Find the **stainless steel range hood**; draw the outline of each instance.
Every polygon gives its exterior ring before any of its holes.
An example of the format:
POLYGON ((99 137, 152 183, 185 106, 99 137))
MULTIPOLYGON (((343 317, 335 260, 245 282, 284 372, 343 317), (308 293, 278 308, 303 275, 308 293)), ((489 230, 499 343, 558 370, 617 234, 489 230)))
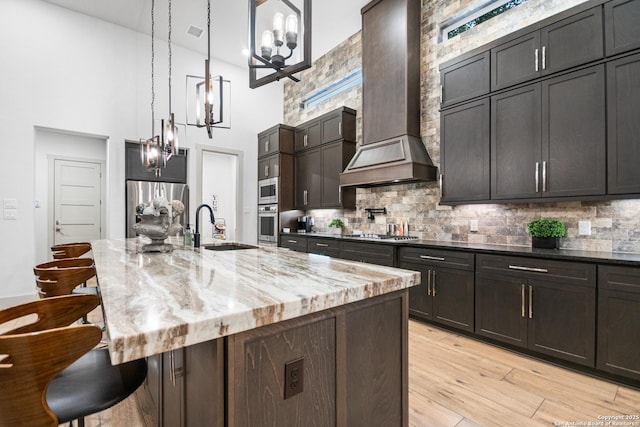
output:
POLYGON ((421 0, 373 0, 362 9, 362 69, 363 75, 362 98, 362 114, 363 140, 354 157, 340 176, 340 186, 366 187, 408 182, 435 180, 437 172, 420 137, 420 32, 421 0))
POLYGON ((437 169, 433 164, 420 138, 408 135, 361 146, 340 176, 340 186, 349 186, 367 187, 419 181, 428 181, 436 179, 437 169))

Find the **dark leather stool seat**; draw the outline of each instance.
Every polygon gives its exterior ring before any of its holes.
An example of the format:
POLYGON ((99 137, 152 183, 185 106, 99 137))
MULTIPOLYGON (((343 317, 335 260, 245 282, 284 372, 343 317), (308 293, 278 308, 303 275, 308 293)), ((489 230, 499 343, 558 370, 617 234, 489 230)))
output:
POLYGON ((81 418, 88 414, 100 412, 109 408, 120 402, 130 395, 144 382, 147 372, 147 365, 145 359, 137 360, 119 365, 112 365, 107 349, 95 349, 83 356, 55 377, 48 386, 46 396, 47 403, 53 412, 57 415, 59 423, 64 423, 81 418))

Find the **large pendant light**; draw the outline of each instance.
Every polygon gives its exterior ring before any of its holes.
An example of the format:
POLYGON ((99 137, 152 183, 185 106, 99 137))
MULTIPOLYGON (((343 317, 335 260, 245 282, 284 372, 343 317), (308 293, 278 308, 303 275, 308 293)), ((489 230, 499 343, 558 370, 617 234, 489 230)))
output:
POLYGON ((162 136, 163 150, 163 154, 166 158, 166 161, 170 160, 172 156, 177 153, 179 141, 178 140, 178 131, 175 120, 175 116, 172 110, 172 46, 171 42, 172 30, 172 0, 168 0, 168 82, 168 94, 169 118, 165 124, 163 120, 163 132, 162 136))
POLYGON ((250 55, 249 59, 250 79, 250 87, 255 88, 283 78, 289 78, 294 81, 300 81, 292 75, 311 67, 311 0, 249 0, 250 15, 249 30, 249 37, 250 55))
POLYGON ((212 76, 211 69, 211 0, 207 0, 207 59, 205 59, 205 67, 204 77, 200 76, 186 75, 187 86, 186 90, 187 98, 187 125, 206 128, 208 136, 211 140, 213 128, 229 128, 228 122, 225 118, 230 113, 226 110, 224 97, 225 89, 224 85, 230 85, 229 81, 224 80, 222 76, 212 76))

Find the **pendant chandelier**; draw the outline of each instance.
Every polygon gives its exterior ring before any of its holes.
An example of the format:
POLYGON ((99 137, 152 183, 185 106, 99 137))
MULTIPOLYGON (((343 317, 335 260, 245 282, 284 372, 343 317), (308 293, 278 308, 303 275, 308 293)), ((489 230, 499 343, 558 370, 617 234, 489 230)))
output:
POLYGON ((167 163, 178 150, 178 134, 174 116, 171 107, 171 74, 172 66, 171 33, 172 29, 171 22, 171 0, 169 0, 169 30, 168 34, 169 78, 169 118, 165 126, 165 121, 161 119, 161 134, 156 136, 155 131, 155 21, 154 15, 155 7, 155 0, 151 0, 151 107, 152 137, 145 139, 141 139, 140 151, 142 164, 150 171, 154 171, 157 178, 161 176, 161 169, 166 167, 167 163))
POLYGON ((229 93, 228 86, 231 84, 221 76, 211 76, 211 0, 207 0, 207 59, 205 59, 205 67, 204 77, 200 76, 186 75, 187 113, 187 125, 195 126, 200 128, 205 126, 209 138, 212 139, 212 134, 213 128, 230 128, 228 121, 225 117, 229 115, 228 108, 225 108, 225 102, 228 102, 228 95, 226 101, 224 94, 229 93))
POLYGON ((249 59, 250 79, 250 87, 255 88, 286 77, 298 83, 300 80, 292 75, 311 67, 311 0, 249 0, 250 13, 249 36, 250 55, 249 59))

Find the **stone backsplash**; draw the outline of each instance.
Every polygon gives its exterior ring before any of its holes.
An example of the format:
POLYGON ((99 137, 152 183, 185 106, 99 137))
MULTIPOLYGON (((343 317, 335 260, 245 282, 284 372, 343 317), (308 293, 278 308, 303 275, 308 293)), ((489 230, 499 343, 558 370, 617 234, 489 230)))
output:
MULTIPOLYGON (((439 205, 440 195, 438 183, 426 183, 398 185, 357 190, 356 209, 340 211, 330 210, 315 210, 306 212, 314 217, 317 231, 328 231, 327 224, 334 217, 344 218, 348 233, 358 229, 368 233, 384 233, 388 224, 409 221, 409 233, 424 239, 529 246, 530 238, 526 231, 526 225, 530 220, 541 217, 556 218, 564 221, 567 228, 567 236, 561 240, 561 247, 567 249, 608 251, 640 253, 640 200, 596 201, 550 203, 494 204, 451 206, 439 205), (375 220, 368 220, 364 209, 371 207, 386 207, 387 215, 376 215, 375 220), (578 220, 591 221, 591 236, 578 236, 578 220), (470 232, 471 220, 478 220, 478 232, 470 232)), ((421 87, 421 136, 434 163, 438 166, 440 157, 440 117, 439 113, 440 79, 438 68, 441 63, 528 25, 584 2, 584 0, 530 0, 448 41, 439 43, 440 24, 483 4, 487 0, 422 0, 421 87)), ((354 88, 308 110, 301 109, 300 104, 306 96, 361 66, 361 34, 360 31, 315 62, 311 68, 300 73, 301 83, 284 82, 284 123, 295 125, 344 105, 358 110, 357 137, 361 142, 361 87, 354 88)))

